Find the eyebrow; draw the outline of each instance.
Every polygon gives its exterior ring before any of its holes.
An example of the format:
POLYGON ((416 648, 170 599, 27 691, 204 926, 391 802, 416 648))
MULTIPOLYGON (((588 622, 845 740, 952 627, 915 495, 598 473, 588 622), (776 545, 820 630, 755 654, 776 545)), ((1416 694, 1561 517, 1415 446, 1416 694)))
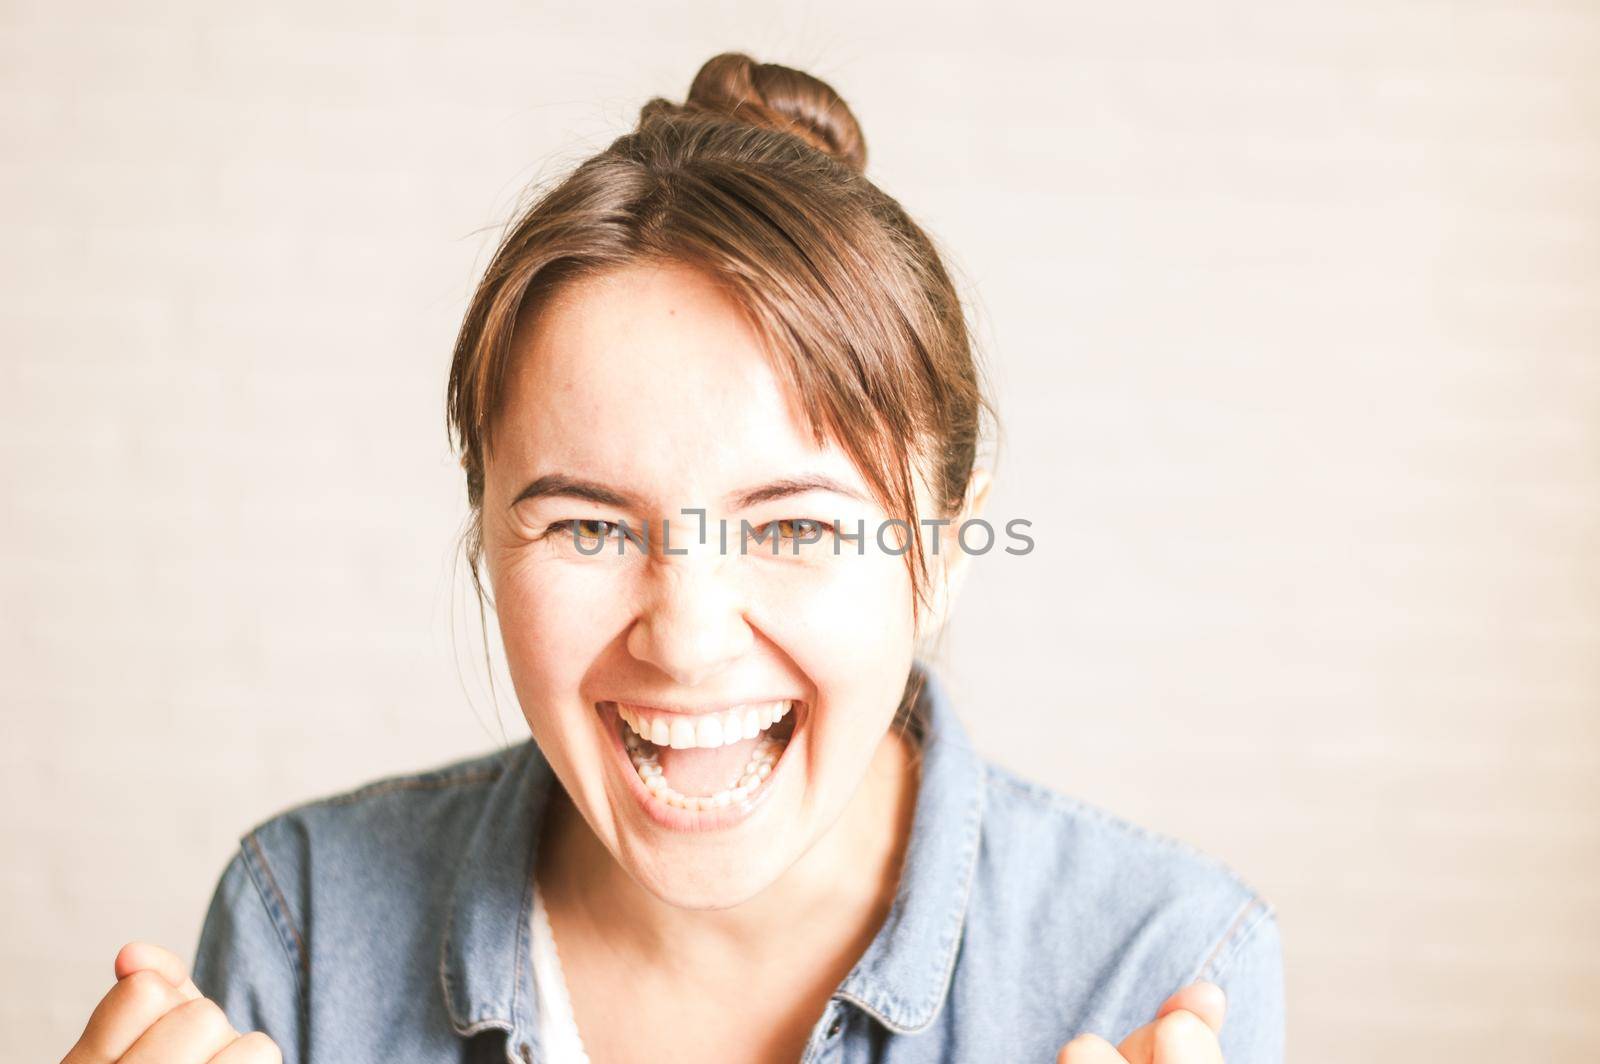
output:
MULTIPOLYGON (((512 507, 526 500, 544 497, 565 497, 585 500, 599 505, 627 509, 642 509, 642 501, 633 494, 598 482, 556 473, 539 476, 528 483, 511 502, 512 507)), ((729 494, 733 509, 746 509, 762 503, 815 491, 831 492, 864 502, 870 502, 859 491, 831 477, 821 474, 807 474, 784 478, 729 494)))
POLYGON ((796 477, 783 478, 740 492, 733 493, 730 497, 733 509, 745 509, 765 502, 815 491, 824 491, 842 495, 863 502, 870 502, 861 493, 851 487, 823 474, 808 474, 796 477))

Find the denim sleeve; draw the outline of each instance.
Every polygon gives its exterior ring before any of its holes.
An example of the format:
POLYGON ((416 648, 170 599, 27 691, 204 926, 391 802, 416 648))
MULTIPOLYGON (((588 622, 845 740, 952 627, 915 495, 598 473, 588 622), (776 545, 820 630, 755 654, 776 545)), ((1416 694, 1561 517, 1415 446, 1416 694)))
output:
POLYGON ((304 1060, 301 969, 296 960, 299 940, 259 848, 252 850, 249 836, 224 871, 212 897, 199 938, 191 976, 199 991, 221 1007, 234 1028, 242 1033, 259 1030, 270 1036, 279 1046, 285 1064, 300 1064, 304 1060))
POLYGON ((1219 1040, 1225 1064, 1283 1064, 1285 1053, 1285 995, 1281 939, 1274 911, 1263 902, 1253 921, 1240 925, 1197 976, 1217 983, 1227 995, 1227 1005, 1219 1040))

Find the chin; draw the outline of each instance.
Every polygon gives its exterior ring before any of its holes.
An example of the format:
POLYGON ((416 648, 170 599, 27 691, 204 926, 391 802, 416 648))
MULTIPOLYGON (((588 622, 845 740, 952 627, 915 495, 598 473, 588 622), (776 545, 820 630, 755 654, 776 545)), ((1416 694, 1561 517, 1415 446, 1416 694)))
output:
POLYGON ((752 863, 749 854, 742 854, 736 862, 672 862, 671 868, 662 864, 658 855, 653 867, 630 870, 642 886, 664 903, 687 910, 721 910, 734 908, 754 899, 774 883, 787 868, 787 863, 767 859, 752 863))

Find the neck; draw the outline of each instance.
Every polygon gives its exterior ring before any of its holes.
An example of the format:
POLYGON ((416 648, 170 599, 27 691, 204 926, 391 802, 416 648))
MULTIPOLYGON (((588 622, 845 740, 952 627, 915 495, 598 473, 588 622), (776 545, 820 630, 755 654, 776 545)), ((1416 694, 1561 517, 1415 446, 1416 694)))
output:
POLYGON ((851 966, 881 926, 895 895, 915 807, 917 779, 912 740, 895 727, 884 736, 863 781, 837 821, 778 880, 746 903, 720 910, 685 910, 662 901, 635 882, 597 839, 559 784, 552 786, 541 847, 548 858, 539 860, 538 880, 548 908, 605 940, 607 952, 624 956, 634 965, 665 957, 698 971, 748 972, 752 965, 793 965, 797 957, 829 958, 829 967, 851 966), (819 941, 819 929, 836 937, 834 942, 819 941))

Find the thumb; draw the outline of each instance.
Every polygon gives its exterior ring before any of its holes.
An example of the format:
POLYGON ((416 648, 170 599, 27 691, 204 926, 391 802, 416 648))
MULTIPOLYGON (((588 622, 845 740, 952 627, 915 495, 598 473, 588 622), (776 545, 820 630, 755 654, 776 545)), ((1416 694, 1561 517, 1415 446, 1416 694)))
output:
POLYGON ((157 945, 135 940, 123 946, 114 959, 114 972, 118 981, 139 970, 153 970, 187 998, 193 1000, 203 996, 189 977, 187 969, 181 959, 171 952, 157 945))

